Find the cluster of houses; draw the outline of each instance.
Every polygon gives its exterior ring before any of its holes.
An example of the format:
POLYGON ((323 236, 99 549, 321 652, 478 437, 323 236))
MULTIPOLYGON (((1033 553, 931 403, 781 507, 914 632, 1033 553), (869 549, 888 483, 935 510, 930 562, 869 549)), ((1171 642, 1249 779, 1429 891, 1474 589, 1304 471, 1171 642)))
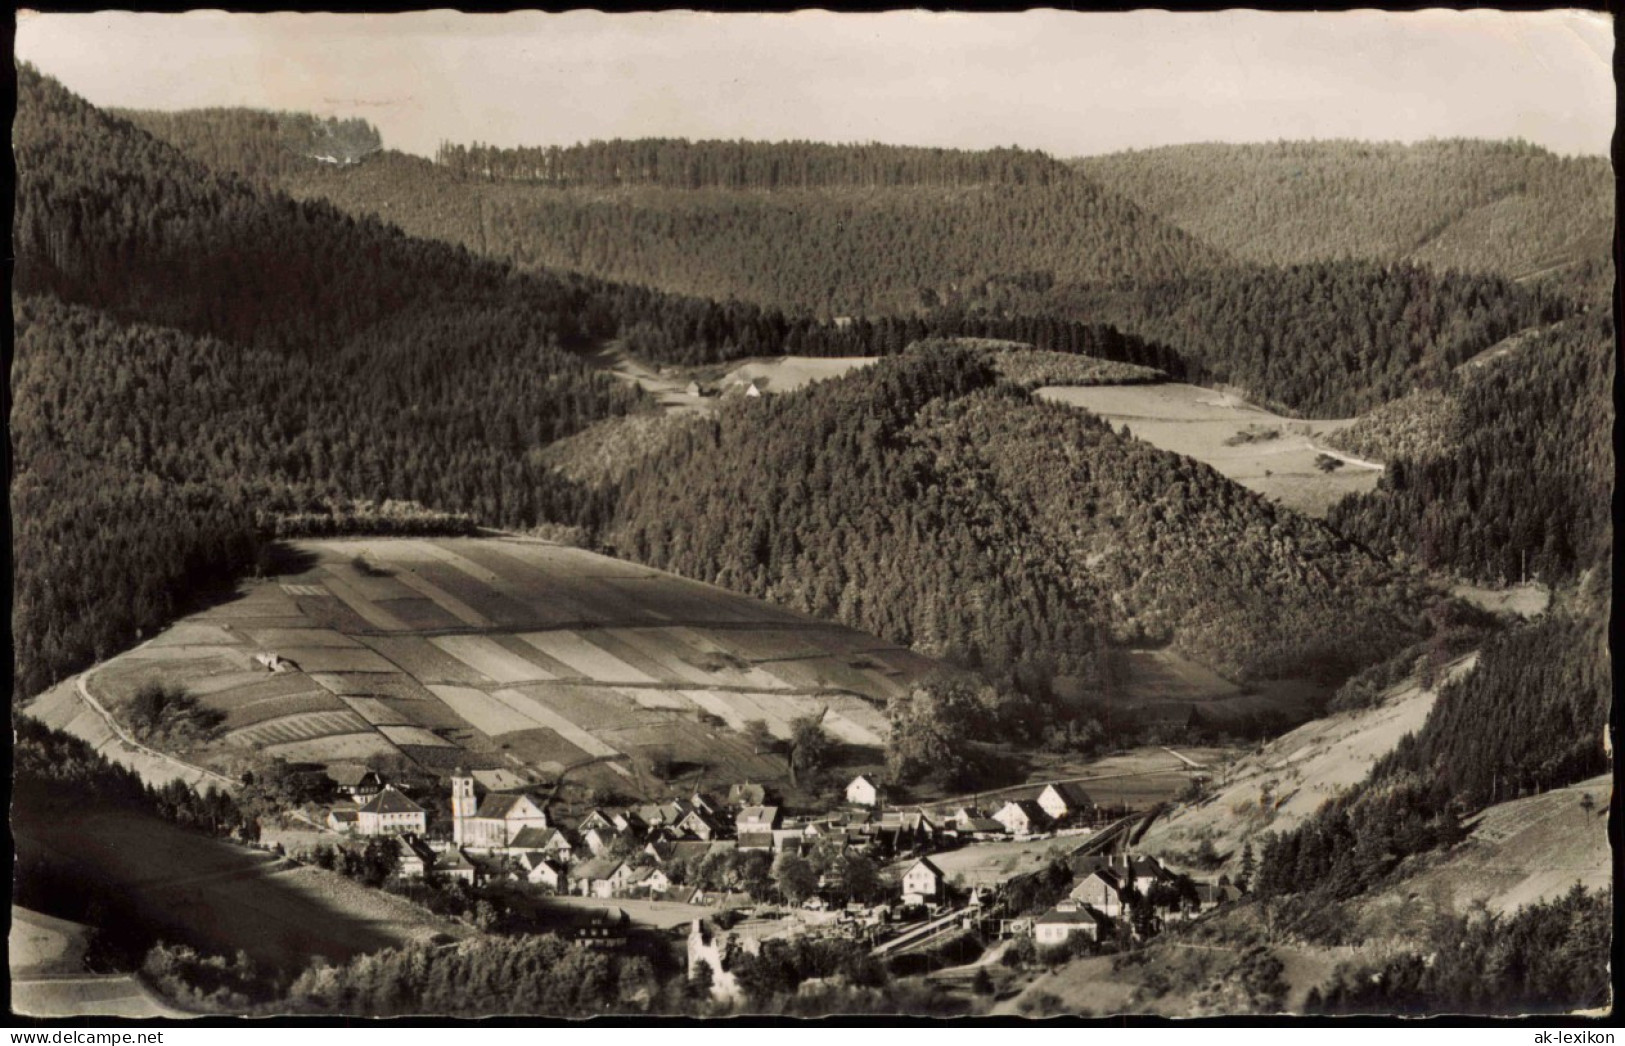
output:
POLYGON ((1076 933, 1096 942, 1126 929, 1129 912, 1134 899, 1151 899, 1160 885, 1169 891, 1174 911, 1179 917, 1190 918, 1241 897, 1237 887, 1187 881, 1168 870, 1153 856, 1128 854, 1073 857, 1071 864, 1074 876, 1073 885, 1067 897, 1025 925, 1009 927, 1016 932, 1029 931, 1039 946, 1065 945, 1076 933))
MULTIPOLYGON (((1028 798, 1010 798, 999 800, 985 807, 974 803, 934 809, 926 814, 956 839, 980 841, 1008 837, 1024 837, 1093 821, 1101 811, 1085 790, 1077 783, 1059 782, 1044 785, 1028 798)), ((846 794, 848 803, 855 806, 878 807, 882 800, 881 790, 869 777, 860 775, 847 785, 846 794)))
POLYGON ((722 801, 698 792, 688 797, 635 806, 594 808, 566 822, 551 815, 538 799, 522 791, 499 791, 484 787, 479 773, 456 772, 450 779, 451 837, 449 844, 428 841, 428 811, 370 769, 329 771, 344 799, 327 813, 328 828, 361 837, 390 836, 400 848, 399 874, 410 876, 433 874, 475 883, 491 877, 517 877, 556 892, 605 898, 635 896, 707 901, 703 891, 687 890, 679 898, 663 868, 675 860, 693 861, 742 851, 799 852, 833 836, 833 844, 884 859, 938 846, 945 829, 923 811, 881 811, 865 806, 842 815, 812 820, 788 819, 761 784, 735 784, 722 801))

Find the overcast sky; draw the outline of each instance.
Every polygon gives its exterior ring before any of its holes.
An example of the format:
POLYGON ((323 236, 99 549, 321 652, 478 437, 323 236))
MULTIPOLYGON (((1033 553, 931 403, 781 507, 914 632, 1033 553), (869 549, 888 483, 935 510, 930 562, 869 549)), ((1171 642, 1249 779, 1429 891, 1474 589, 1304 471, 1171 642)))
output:
POLYGON ((1521 137, 1562 153, 1607 154, 1614 120, 1611 24, 1596 12, 1529 12, 1097 14, 1045 11, 997 14, 562 14, 464 15, 444 12, 400 15, 18 14, 17 54, 97 105, 168 109, 231 105, 364 117, 378 125, 388 146, 429 155, 441 140, 540 145, 619 137, 804 139, 968 147, 1018 145, 1070 156, 1185 142, 1341 138, 1413 141, 1430 137, 1521 137))

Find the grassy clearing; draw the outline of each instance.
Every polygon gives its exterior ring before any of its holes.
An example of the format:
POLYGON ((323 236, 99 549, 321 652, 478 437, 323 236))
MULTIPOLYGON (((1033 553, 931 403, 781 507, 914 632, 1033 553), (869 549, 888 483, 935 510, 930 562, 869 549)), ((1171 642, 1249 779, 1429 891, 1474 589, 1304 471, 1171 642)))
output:
MULTIPOLYGON (((1221 854, 1229 854, 1227 869, 1234 872, 1243 844, 1261 832, 1290 830, 1315 812, 1327 800, 1365 779, 1375 761, 1395 747, 1402 737, 1419 729, 1432 709, 1437 693, 1411 678, 1390 689, 1377 706, 1316 719, 1225 765, 1215 765, 1208 775, 1218 787, 1203 802, 1179 808, 1152 826, 1141 845, 1150 852, 1177 856, 1194 851, 1205 839, 1221 854)), ((1473 656, 1456 663, 1447 676, 1457 679, 1477 662, 1473 656)))
POLYGON ((1355 419, 1305 422, 1278 416, 1220 392, 1187 384, 1168 384, 1082 388, 1041 387, 1039 397, 1089 410, 1119 425, 1127 425, 1134 436, 1159 447, 1208 464, 1233 481, 1303 513, 1323 517, 1330 505, 1348 494, 1373 490, 1381 470, 1351 464, 1327 474, 1315 466, 1319 449, 1314 440, 1351 425, 1355 419), (1275 439, 1231 442, 1238 433, 1279 427, 1281 435, 1275 439))

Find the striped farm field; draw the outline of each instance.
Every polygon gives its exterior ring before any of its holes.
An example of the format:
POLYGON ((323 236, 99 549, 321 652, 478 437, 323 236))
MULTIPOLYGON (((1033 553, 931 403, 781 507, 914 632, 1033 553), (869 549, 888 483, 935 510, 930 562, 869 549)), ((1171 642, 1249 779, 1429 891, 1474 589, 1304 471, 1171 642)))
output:
POLYGON ((305 691, 291 694, 263 697, 227 708, 224 726, 229 732, 283 717, 306 713, 344 712, 348 708, 341 700, 322 690, 310 687, 307 681, 305 691))
POLYGON ((405 756, 430 773, 443 775, 459 764, 552 774, 571 767, 567 787, 650 788, 634 762, 662 752, 728 781, 786 779, 783 755, 755 753, 738 732, 758 720, 783 739, 795 719, 825 711, 825 726, 847 751, 879 748, 888 730, 882 706, 889 696, 937 669, 937 663, 873 637, 713 587, 593 553, 526 538, 401 538, 355 537, 295 542, 299 573, 242 583, 236 594, 95 670, 95 684, 116 711, 145 682, 177 683, 225 714, 225 744, 176 752, 225 773, 239 772, 246 750, 305 762, 353 762, 405 756), (293 670, 271 674, 253 658, 272 652, 292 663, 293 670))
POLYGON ((645 718, 642 707, 620 690, 607 687, 592 687, 561 684, 535 684, 514 688, 526 701, 540 706, 588 731, 634 725, 645 718))
POLYGON ((388 637, 366 637, 367 644, 384 658, 420 683, 427 685, 434 684, 469 685, 475 686, 496 684, 494 680, 432 644, 429 639, 414 636, 388 637))
POLYGON ((579 763, 591 758, 582 750, 564 739, 555 731, 545 728, 538 727, 504 735, 502 741, 507 750, 530 765, 541 767, 556 772, 561 768, 579 763))
POLYGON ((516 711, 484 691, 469 687, 446 685, 430 685, 431 691, 460 718, 488 736, 497 737, 511 732, 532 729, 540 724, 534 718, 516 711))
POLYGON ((357 696, 403 700, 426 701, 433 700, 433 695, 418 682, 404 673, 388 673, 366 672, 362 673, 312 673, 311 678, 322 687, 339 696, 357 696))
POLYGON ((354 648, 308 647, 294 647, 278 649, 276 653, 295 663, 301 671, 308 673, 321 672, 395 672, 397 667, 372 650, 358 645, 354 648))
POLYGON ((339 734, 370 732, 371 728, 363 718, 348 709, 337 711, 318 711, 289 714, 229 732, 226 738, 233 744, 257 747, 339 734))
POLYGON ((442 651, 469 666, 482 675, 501 683, 525 682, 552 678, 552 674, 535 664, 502 647, 485 636, 451 635, 432 638, 430 642, 442 651))
POLYGON ((600 682, 654 683, 660 680, 631 666, 590 641, 585 635, 563 630, 525 633, 518 637, 549 657, 573 668, 583 677, 600 682))
POLYGON ((393 726, 412 725, 410 718, 378 699, 365 697, 342 697, 343 704, 362 717, 372 726, 393 726))
POLYGON ((430 730, 412 726, 388 725, 378 727, 378 732, 394 745, 409 745, 429 747, 456 747, 454 743, 438 736, 430 730))
POLYGON ((327 736, 267 745, 262 749, 267 755, 284 758, 292 762, 306 762, 321 763, 365 761, 399 755, 401 751, 374 730, 368 732, 327 736))
POLYGON ((328 647, 339 648, 355 648, 360 645, 353 639, 330 629, 312 628, 289 629, 281 628, 252 628, 244 630, 252 640, 268 650, 279 651, 284 648, 328 647))
POLYGON ((414 593, 411 597, 376 601, 374 605, 405 625, 404 631, 425 631, 457 627, 461 624, 460 620, 430 599, 414 593))

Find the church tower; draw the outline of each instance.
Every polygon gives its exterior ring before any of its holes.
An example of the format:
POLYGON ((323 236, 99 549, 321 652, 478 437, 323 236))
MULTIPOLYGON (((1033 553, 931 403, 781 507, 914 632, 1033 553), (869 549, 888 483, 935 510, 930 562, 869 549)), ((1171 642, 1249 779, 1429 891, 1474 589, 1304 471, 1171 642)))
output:
POLYGON ((460 848, 469 842, 465 837, 468 827, 465 823, 474 816, 477 808, 475 793, 475 780, 459 766, 451 778, 451 800, 453 835, 454 844, 460 848))

